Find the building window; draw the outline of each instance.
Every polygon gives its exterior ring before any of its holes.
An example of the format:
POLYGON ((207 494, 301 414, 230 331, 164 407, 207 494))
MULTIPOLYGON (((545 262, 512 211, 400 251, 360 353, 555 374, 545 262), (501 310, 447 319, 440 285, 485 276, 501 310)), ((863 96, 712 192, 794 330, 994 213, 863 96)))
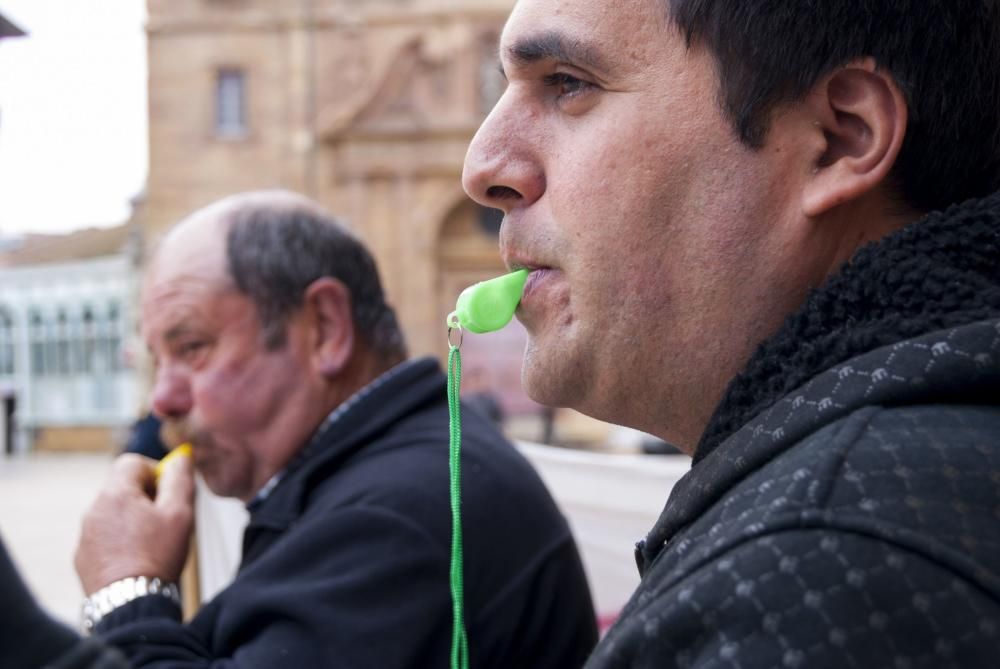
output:
POLYGON ((92 374, 95 370, 95 366, 94 362, 97 349, 97 334, 93 312, 91 306, 86 306, 83 312, 81 326, 81 336, 76 342, 78 349, 77 358, 80 366, 79 371, 84 374, 92 374))
POLYGON ((246 77, 242 69, 226 68, 218 71, 216 80, 215 103, 215 130, 217 136, 229 138, 246 136, 247 130, 246 93, 246 77))
MULTIPOLYGON (((39 377, 95 376, 99 378, 125 370, 122 347, 122 318, 120 304, 116 301, 111 301, 101 310, 85 304, 80 314, 74 309, 59 308, 54 317, 42 314, 40 310, 33 309, 29 316, 30 367, 32 375, 39 377)), ((0 374, 3 374, 4 346, 3 312, 0 310, 0 374)))
POLYGON ((46 370, 45 359, 45 327, 40 313, 33 311, 30 317, 30 329, 29 333, 31 354, 31 373, 36 376, 40 376, 44 375, 46 370))
POLYGON ((49 376, 56 376, 59 374, 58 359, 58 328, 54 317, 48 315, 43 318, 44 342, 44 355, 43 374, 49 376))
POLYGON ((72 337, 72 327, 69 322, 65 311, 60 310, 57 315, 57 319, 55 343, 55 370, 58 375, 67 376, 73 372, 73 366, 70 353, 72 337))
POLYGON ((109 307, 107 325, 108 359, 108 368, 112 371, 118 372, 123 370, 122 340, 121 335, 121 318, 118 304, 113 302, 109 307))
POLYGON ((15 345, 14 338, 14 324, 13 319, 8 311, 4 308, 0 306, 0 376, 13 376, 14 370, 15 345))

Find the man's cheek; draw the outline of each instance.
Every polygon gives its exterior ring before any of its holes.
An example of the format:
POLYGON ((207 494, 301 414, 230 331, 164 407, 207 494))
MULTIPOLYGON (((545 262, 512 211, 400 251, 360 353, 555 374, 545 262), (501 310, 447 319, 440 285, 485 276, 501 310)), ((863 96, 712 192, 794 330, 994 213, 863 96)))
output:
POLYGON ((207 432, 216 440, 224 439, 238 431, 241 425, 245 425, 245 418, 238 402, 230 395, 239 395, 230 391, 224 398, 215 398, 211 401, 206 403, 199 414, 200 427, 207 432))
POLYGON ((205 379, 195 388, 195 408, 193 412, 200 426, 210 430, 217 429, 224 426, 228 428, 234 424, 238 424, 245 406, 253 393, 253 389, 234 382, 231 377, 221 373, 217 373, 205 379))

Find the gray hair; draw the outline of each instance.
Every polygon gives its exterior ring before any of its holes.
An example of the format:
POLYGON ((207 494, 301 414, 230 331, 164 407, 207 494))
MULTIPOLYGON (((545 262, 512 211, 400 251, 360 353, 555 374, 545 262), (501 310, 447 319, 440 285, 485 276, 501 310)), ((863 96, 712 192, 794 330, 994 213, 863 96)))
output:
POLYGON ((255 197, 226 212, 228 227, 226 246, 228 271, 238 290, 251 298, 256 306, 262 326, 265 345, 272 350, 285 344, 288 318, 302 306, 305 290, 316 280, 327 277, 336 279, 348 287, 355 329, 373 350, 384 357, 406 357, 405 341, 393 310, 386 302, 374 259, 358 239, 336 219, 308 200, 290 203, 282 197, 270 202, 255 197))

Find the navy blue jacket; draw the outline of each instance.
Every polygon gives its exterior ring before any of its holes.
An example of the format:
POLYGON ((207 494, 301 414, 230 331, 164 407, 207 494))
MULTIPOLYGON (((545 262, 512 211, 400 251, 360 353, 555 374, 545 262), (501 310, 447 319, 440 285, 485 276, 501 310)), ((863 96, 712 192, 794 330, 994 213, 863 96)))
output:
MULTIPOLYGON (((100 623, 98 632, 124 652, 136 667, 256 667, 447 668, 452 626, 449 574, 451 528, 448 477, 448 416, 444 377, 434 359, 416 360, 352 406, 318 447, 297 462, 264 502, 253 508, 244 539, 242 564, 234 583, 210 602, 185 626, 160 598, 141 598, 118 609, 100 623)), ((589 588, 568 526, 529 463, 478 413, 463 410, 463 513, 467 626, 473 668, 571 668, 581 666, 597 639, 589 588)))

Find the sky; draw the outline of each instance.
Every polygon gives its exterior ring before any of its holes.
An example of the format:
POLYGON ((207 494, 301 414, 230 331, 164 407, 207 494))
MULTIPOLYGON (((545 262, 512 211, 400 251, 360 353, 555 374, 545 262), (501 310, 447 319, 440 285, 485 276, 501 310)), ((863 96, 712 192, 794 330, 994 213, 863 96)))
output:
POLYGON ((0 0, 0 12, 28 33, 27 37, 0 40, 0 236, 32 232, 59 233, 87 227, 123 224, 131 211, 130 200, 144 188, 148 163, 146 93, 145 0, 0 0))

